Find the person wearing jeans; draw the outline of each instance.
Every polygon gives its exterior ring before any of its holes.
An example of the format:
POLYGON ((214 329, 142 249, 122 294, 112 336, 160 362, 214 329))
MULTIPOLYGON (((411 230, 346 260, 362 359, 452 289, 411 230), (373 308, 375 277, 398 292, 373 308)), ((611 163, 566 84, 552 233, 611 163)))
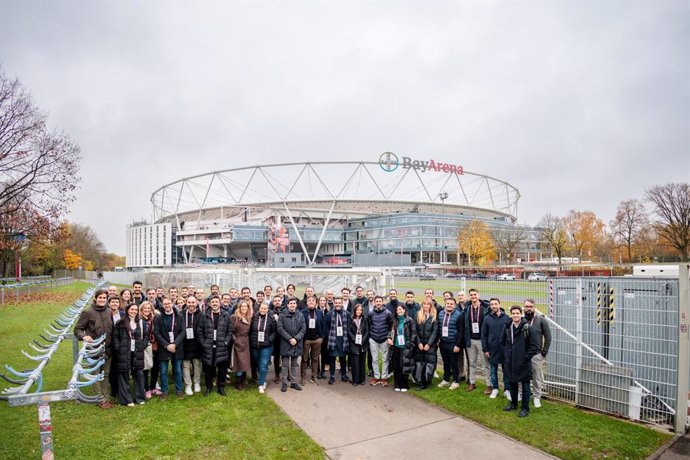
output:
POLYGON ((168 372, 169 362, 172 361, 173 373, 175 382, 176 392, 179 397, 183 396, 183 384, 182 371, 183 345, 185 334, 184 325, 182 315, 174 311, 171 299, 163 299, 164 313, 154 318, 154 335, 159 346, 156 352, 158 358, 160 362, 161 375, 160 376, 162 394, 161 399, 167 397, 169 385, 168 384, 168 372))
POLYGON ((269 313, 269 306, 265 303, 261 303, 258 308, 258 312, 253 315, 250 331, 250 347, 251 353, 258 367, 258 390, 262 395, 265 391, 266 385, 266 377, 271 356, 273 352, 273 343, 276 337, 277 323, 273 315, 269 313))
POLYGON ((388 364, 389 360, 388 356, 390 347, 387 341, 389 333, 394 321, 393 315, 388 309, 384 307, 382 296, 374 296, 374 307, 368 315, 369 345, 373 370, 373 378, 370 382, 370 385, 377 385, 388 386, 388 364), (381 359, 382 365, 378 366, 381 359))
POLYGON ((456 390, 459 386, 459 362, 458 355, 461 351, 463 338, 462 333, 462 326, 463 316, 459 308, 457 308, 456 301, 452 296, 445 299, 445 308, 438 312, 438 326, 439 347, 443 361, 444 373, 442 381, 438 385, 439 388, 449 387, 449 390, 456 390), (453 382, 449 383, 452 377, 453 382))

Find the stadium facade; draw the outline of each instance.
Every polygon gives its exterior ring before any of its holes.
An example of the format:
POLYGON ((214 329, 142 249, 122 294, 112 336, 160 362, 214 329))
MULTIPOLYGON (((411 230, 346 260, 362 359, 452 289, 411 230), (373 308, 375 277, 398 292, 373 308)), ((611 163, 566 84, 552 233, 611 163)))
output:
MULTIPOLYGON (((171 264, 199 262, 216 263, 244 261, 271 266, 307 266, 317 264, 350 264, 362 266, 457 262, 458 226, 473 220, 485 221, 492 230, 516 228, 519 191, 509 183, 489 176, 465 171, 461 165, 444 163, 432 159, 401 157, 387 151, 376 161, 286 163, 229 169, 181 179, 161 187, 151 195, 154 219, 153 226, 170 224, 166 236, 171 246, 171 264)), ((538 234, 528 227, 527 236, 519 251, 523 259, 536 252, 538 234)), ((128 242, 132 240, 132 251, 145 257, 146 248, 135 248, 138 223, 128 227, 128 242)))

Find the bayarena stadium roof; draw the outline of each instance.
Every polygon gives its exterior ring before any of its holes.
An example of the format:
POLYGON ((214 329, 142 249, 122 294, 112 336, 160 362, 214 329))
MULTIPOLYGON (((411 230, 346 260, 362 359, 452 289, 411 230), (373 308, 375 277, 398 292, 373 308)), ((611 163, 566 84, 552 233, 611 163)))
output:
POLYGON ((461 165, 444 163, 431 159, 415 159, 386 152, 380 156, 379 161, 325 161, 263 165, 228 169, 185 178, 162 186, 152 194, 151 200, 154 210, 154 222, 181 220, 198 222, 216 219, 233 220, 242 215, 243 222, 260 221, 268 215, 281 215, 291 220, 297 217, 317 220, 327 225, 324 221, 398 212, 417 212, 440 213, 443 206, 446 213, 463 213, 487 217, 502 217, 514 222, 517 217, 517 207, 520 196, 519 191, 508 182, 485 175, 465 171, 461 165))

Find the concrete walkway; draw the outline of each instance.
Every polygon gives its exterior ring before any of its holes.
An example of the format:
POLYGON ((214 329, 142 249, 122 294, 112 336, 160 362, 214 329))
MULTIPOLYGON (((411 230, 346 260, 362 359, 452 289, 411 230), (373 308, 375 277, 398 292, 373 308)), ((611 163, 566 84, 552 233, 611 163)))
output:
POLYGON ((280 392, 280 385, 271 385, 266 389, 269 395, 308 435, 324 448, 329 459, 371 459, 396 458, 400 459, 449 458, 501 458, 544 459, 553 457, 423 401, 408 393, 396 393, 392 388, 372 387, 368 385, 355 387, 337 380, 334 385, 328 385, 326 380, 320 380, 318 386, 308 383, 302 392, 290 389, 285 393, 280 392))

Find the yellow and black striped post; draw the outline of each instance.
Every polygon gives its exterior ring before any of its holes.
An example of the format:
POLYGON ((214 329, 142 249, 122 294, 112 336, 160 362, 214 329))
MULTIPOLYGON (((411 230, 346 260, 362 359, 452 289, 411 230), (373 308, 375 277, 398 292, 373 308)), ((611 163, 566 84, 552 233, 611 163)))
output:
POLYGON ((596 317, 596 321, 597 325, 601 325, 601 284, 599 281, 597 284, 597 304, 596 317))
POLYGON ((615 315, 614 302, 614 288, 610 286, 609 301, 609 324, 612 325, 614 324, 615 315))

